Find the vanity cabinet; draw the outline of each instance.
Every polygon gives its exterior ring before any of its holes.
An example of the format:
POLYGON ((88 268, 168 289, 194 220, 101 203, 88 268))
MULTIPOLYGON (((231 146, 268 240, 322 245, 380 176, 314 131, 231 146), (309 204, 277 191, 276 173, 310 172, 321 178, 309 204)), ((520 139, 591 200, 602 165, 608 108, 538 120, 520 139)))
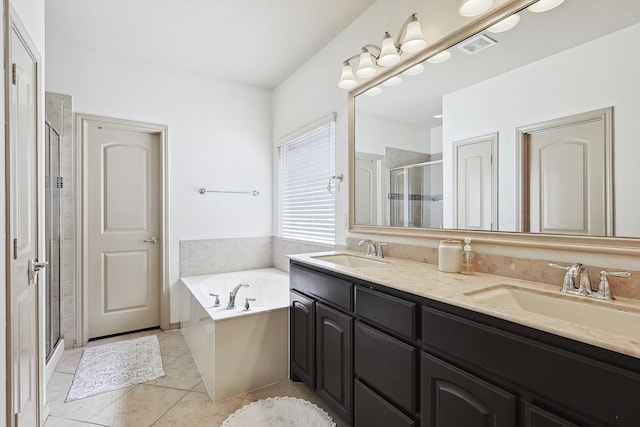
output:
POLYGON ((351 420, 352 402, 352 382, 353 378, 352 359, 352 327, 353 319, 349 316, 327 306, 318 302, 316 309, 316 368, 317 378, 316 393, 345 420, 351 420))
POLYGON ((349 281, 316 271, 299 265, 290 264, 290 370, 292 379, 305 382, 313 390, 344 420, 351 424, 353 400, 353 284, 349 281))
POLYGON ((423 427, 483 427, 489 425, 496 427, 512 427, 516 425, 516 400, 515 396, 441 360, 423 352, 421 357, 422 381, 421 409, 423 427))
POLYGON ((349 424, 358 427, 477 427, 563 427, 640 426, 640 360, 635 358, 487 315, 366 281, 292 261, 290 271, 291 293, 291 377, 305 382, 349 424))
POLYGON ((316 304, 314 300, 307 297, 295 291, 290 291, 290 374, 293 379, 306 383, 311 389, 315 389, 315 308, 316 304))

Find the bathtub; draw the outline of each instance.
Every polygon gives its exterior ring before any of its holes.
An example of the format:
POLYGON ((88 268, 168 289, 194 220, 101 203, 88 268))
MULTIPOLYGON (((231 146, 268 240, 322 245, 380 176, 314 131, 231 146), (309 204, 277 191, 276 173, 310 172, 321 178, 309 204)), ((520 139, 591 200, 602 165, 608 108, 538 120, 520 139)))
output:
POLYGON ((181 326, 185 339, 211 399, 216 402, 277 382, 288 377, 288 327, 289 281, 288 274, 276 269, 270 268, 181 278, 181 282, 187 290, 188 302, 182 305, 181 326), (247 283, 250 287, 242 287, 237 291, 234 309, 227 309, 230 293, 239 283, 247 283), (252 298, 249 310, 245 309, 246 298, 252 298), (215 306, 215 298, 211 293, 219 295, 219 306, 215 306))

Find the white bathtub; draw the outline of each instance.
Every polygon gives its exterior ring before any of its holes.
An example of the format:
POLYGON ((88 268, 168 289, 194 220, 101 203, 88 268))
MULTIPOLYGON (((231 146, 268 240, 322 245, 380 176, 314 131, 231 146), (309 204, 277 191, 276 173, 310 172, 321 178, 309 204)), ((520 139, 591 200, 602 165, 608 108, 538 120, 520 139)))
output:
POLYGON ((186 312, 181 315, 181 325, 185 339, 211 399, 216 402, 286 379, 288 375, 288 327, 289 281, 288 274, 279 270, 271 268, 181 278, 182 282, 188 291, 189 303, 184 305, 186 312), (236 309, 227 309, 230 292, 240 283, 250 284, 238 290, 235 301, 236 309), (220 306, 214 308, 215 300, 209 293, 219 294, 220 306), (248 311, 244 307, 246 298, 254 298, 248 311))

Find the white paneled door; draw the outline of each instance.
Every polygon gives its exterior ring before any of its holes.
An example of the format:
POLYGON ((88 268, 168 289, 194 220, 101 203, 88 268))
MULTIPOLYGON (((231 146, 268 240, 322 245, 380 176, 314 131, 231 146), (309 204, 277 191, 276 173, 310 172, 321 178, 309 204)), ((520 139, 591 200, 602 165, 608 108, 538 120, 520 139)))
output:
POLYGON ((581 117, 574 123, 568 122, 529 132, 527 136, 528 156, 529 231, 537 233, 550 233, 605 236, 611 234, 610 216, 607 211, 607 199, 610 195, 610 181, 608 177, 610 156, 607 155, 607 132, 609 119, 605 113, 595 112, 595 117, 585 119, 581 117))
POLYGON ((39 348, 38 343, 39 301, 39 278, 37 272, 45 263, 37 261, 39 240, 38 217, 39 210, 38 201, 38 91, 37 74, 38 60, 30 43, 22 36, 26 33, 13 22, 9 36, 11 69, 7 73, 10 80, 8 142, 8 209, 10 249, 10 284, 9 297, 10 339, 8 344, 10 371, 9 375, 12 417, 8 425, 34 427, 39 425, 39 348))
POLYGON ((98 337, 151 327, 160 326, 160 298, 162 287, 162 231, 162 156, 161 137, 159 133, 140 129, 117 122, 86 120, 82 129, 85 154, 85 183, 87 250, 86 254, 88 315, 88 338, 98 337))

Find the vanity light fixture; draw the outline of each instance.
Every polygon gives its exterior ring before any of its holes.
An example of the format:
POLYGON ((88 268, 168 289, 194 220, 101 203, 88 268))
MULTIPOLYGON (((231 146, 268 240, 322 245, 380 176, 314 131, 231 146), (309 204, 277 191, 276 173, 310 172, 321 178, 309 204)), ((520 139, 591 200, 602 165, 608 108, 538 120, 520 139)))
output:
POLYGON ((423 35, 420 23, 417 18, 417 14, 415 12, 407 18, 401 29, 395 42, 389 32, 385 32, 381 47, 373 44, 367 44, 362 47, 362 52, 347 59, 343 63, 343 67, 338 86, 344 89, 351 89, 357 85, 357 81, 356 77, 364 79, 374 76, 377 72, 377 66, 385 67, 397 64, 401 59, 402 53, 414 53, 419 51, 426 47, 427 43, 423 35), (355 70, 354 76, 354 65, 358 64, 355 70))
POLYGON ((450 51, 445 50, 427 59, 427 62, 435 64, 442 63, 450 59, 451 55, 450 51))
POLYGON ((517 14, 513 14, 493 25, 487 28, 487 31, 493 33, 499 33, 507 31, 515 27, 520 21, 520 16, 517 14))
POLYGON ((459 7, 459 14, 466 17, 471 17, 479 15, 485 12, 490 9, 493 4, 493 0, 463 0, 463 4, 459 7))
POLYGON ((544 12, 548 11, 558 6, 564 2, 564 0, 540 0, 527 8, 529 11, 537 13, 544 12))

